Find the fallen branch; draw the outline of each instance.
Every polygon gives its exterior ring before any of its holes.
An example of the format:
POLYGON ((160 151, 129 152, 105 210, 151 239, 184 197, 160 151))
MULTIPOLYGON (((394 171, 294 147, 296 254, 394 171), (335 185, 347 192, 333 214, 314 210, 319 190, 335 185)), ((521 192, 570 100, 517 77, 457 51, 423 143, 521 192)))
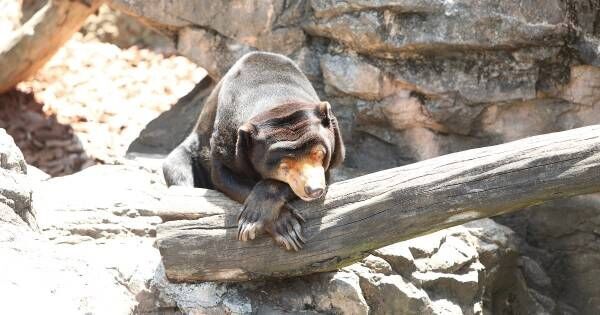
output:
MULTIPOLYGON (((213 215, 196 220, 169 221, 158 228, 157 242, 168 278, 173 281, 190 281, 209 280, 236 281, 268 277, 286 277, 337 269, 364 257, 370 250, 480 218, 493 216, 520 209, 552 199, 600 191, 600 125, 528 138, 500 145, 465 151, 371 174, 331 185, 325 199, 319 202, 307 203, 300 201, 293 203, 305 215, 304 233, 307 239, 305 247, 299 252, 287 252, 276 246, 266 236, 248 243, 236 240, 237 231, 236 220, 240 205, 219 203, 214 193, 198 207, 199 212, 213 215)), ((185 203, 185 196, 178 201, 185 203)))
POLYGON ((81 26, 87 17, 95 11, 105 1, 101 0, 80 1, 66 0, 49 0, 44 6, 29 19, 26 23, 10 36, 12 36, 0 49, 0 93, 6 92, 38 71, 54 54, 81 26))

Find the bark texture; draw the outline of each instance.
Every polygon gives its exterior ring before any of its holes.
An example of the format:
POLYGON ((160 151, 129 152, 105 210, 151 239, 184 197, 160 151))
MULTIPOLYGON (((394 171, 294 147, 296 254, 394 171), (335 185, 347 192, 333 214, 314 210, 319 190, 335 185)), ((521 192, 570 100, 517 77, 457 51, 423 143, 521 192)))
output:
MULTIPOLYGON (((371 250, 480 218, 498 215, 554 199, 600 191, 600 126, 596 125, 562 132, 533 137, 500 145, 459 152, 405 166, 374 173, 331 185, 324 200, 310 203, 299 201, 293 203, 307 220, 302 230, 308 241, 300 252, 287 252, 277 247, 266 236, 250 242, 241 242, 236 239, 238 207, 225 202, 214 193, 199 192, 206 195, 198 209, 200 219, 172 221, 158 227, 157 242, 168 278, 173 281, 202 281, 206 280, 237 281, 269 277, 288 277, 337 269, 366 256, 371 250)), ((187 197, 197 203, 197 197, 181 194, 176 207, 185 207, 187 197)), ((185 216, 193 215, 186 209, 185 216)))

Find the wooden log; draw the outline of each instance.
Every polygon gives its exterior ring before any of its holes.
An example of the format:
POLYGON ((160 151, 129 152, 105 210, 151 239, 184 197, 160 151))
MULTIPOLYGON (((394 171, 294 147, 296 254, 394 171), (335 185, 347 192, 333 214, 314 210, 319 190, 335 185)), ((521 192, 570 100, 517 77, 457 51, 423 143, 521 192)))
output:
POLYGON ((95 11, 105 1, 101 0, 78 1, 66 0, 50 0, 15 32, 9 36, 13 36, 0 48, 0 93, 6 92, 38 71, 81 26, 87 17, 95 11))
POLYGON ((202 281, 206 280, 237 281, 269 277, 287 277, 336 269, 347 265, 365 256, 371 250, 476 219, 498 215, 554 199, 600 191, 600 125, 533 137, 500 145, 464 151, 332 184, 324 200, 310 203, 299 201, 293 203, 308 221, 302 227, 308 242, 300 252, 288 252, 274 245, 268 236, 248 242, 238 242, 236 220, 239 208, 205 202, 199 212, 224 213, 196 220, 173 221, 162 224, 158 229, 157 242, 168 278, 173 281, 202 281))

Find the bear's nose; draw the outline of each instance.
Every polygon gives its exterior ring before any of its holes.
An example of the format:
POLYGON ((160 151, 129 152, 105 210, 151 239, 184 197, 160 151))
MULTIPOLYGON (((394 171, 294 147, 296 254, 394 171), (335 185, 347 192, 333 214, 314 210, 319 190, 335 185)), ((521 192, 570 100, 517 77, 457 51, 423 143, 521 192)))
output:
POLYGON ((305 189, 306 194, 310 197, 315 199, 320 197, 323 195, 324 189, 322 188, 315 188, 308 186, 306 186, 305 189))

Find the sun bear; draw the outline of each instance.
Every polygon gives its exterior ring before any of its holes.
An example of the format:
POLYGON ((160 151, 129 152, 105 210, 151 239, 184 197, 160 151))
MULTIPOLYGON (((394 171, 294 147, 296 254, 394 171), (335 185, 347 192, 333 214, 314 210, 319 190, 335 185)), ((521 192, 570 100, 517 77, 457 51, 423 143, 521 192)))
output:
POLYGON ((298 197, 306 201, 319 199, 325 194, 330 169, 341 164, 344 160, 345 150, 337 121, 328 102, 322 102, 306 77, 293 61, 282 55, 263 52, 252 52, 244 56, 235 63, 219 82, 206 100, 193 132, 167 156, 163 165, 164 176, 167 184, 216 189, 243 204, 238 220, 238 239, 245 241, 253 239, 263 232, 270 234, 274 241, 288 250, 299 250, 305 242, 300 226, 304 219, 287 203, 298 197))

